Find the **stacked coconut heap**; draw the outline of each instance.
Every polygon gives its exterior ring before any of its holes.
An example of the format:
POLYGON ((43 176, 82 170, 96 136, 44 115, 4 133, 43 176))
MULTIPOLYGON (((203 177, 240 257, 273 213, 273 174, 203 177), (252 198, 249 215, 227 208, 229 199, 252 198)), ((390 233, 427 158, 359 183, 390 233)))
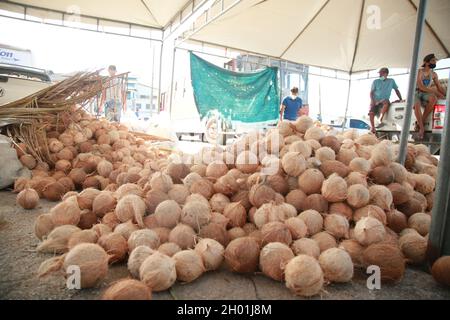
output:
MULTIPOLYGON (((40 276, 74 265, 81 267, 81 288, 93 287, 107 275, 109 264, 126 262, 132 279, 124 279, 113 285, 104 294, 104 299, 150 299, 152 293, 170 288, 176 281, 191 282, 207 271, 216 270, 224 264, 233 272, 244 273, 261 272, 274 280, 283 281, 296 295, 309 296, 319 295, 326 283, 352 281, 354 269, 375 265, 380 266, 382 282, 397 282, 402 279, 406 263, 419 265, 424 263, 437 168, 437 162, 423 145, 408 145, 406 168, 394 162, 398 148, 388 141, 381 141, 369 134, 360 136, 354 131, 326 134, 304 115, 293 124, 285 122, 266 134, 251 133, 225 149, 217 147, 204 149, 195 156, 172 157, 162 160, 140 151, 142 145, 131 143, 129 135, 120 130, 111 130, 111 123, 105 128, 81 125, 83 131, 89 127, 98 141, 72 159, 60 159, 57 171, 70 187, 53 180, 37 191, 48 198, 63 198, 62 202, 37 219, 35 229, 37 237, 43 241, 38 247, 39 252, 64 254, 45 261, 39 269, 40 276), (45 196, 50 188, 60 190, 54 197, 45 196), (52 188, 59 183, 65 187, 52 188)), ((433 274, 437 280, 448 285, 450 260, 444 256, 433 266, 433 274)), ((74 144, 75 134, 69 129, 53 143, 65 145, 55 154, 62 154, 74 144)), ((34 180, 50 178, 35 175, 34 180)), ((80 149, 82 143, 81 139, 76 142, 80 149)))

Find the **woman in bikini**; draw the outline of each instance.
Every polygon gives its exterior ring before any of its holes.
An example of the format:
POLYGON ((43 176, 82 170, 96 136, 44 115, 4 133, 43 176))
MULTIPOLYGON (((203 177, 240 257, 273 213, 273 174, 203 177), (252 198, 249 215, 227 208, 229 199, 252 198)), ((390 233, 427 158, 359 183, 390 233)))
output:
POLYGON ((437 75, 433 70, 436 66, 437 59, 434 54, 429 54, 424 58, 422 68, 418 72, 414 107, 415 115, 417 120, 415 129, 419 131, 418 139, 423 139, 425 130, 425 123, 427 119, 433 111, 436 103, 438 99, 445 99, 445 92, 440 83, 437 75), (433 89, 431 86, 433 81, 437 89, 433 89), (422 115, 422 106, 426 107, 422 115))

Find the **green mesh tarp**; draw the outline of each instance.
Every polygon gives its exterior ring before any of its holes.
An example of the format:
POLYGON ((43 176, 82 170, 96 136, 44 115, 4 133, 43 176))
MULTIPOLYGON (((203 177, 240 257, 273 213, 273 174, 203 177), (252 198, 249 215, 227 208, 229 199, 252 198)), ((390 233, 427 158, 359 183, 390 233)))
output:
POLYGON ((203 118, 209 111, 218 110, 225 118, 243 122, 263 122, 277 119, 279 116, 279 92, 277 82, 277 68, 267 68, 261 71, 249 73, 243 73, 230 71, 216 66, 202 59, 191 52, 190 54, 191 72, 191 78, 193 89, 195 102, 199 113, 203 118))

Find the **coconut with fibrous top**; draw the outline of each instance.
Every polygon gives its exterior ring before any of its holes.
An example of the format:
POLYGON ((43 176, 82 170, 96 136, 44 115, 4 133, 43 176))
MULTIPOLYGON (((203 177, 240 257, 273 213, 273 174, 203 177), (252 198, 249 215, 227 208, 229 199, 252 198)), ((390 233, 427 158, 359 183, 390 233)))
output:
POLYGON ((259 261, 259 265, 262 272, 269 277, 277 281, 282 281, 284 277, 284 269, 286 265, 294 256, 293 252, 286 244, 278 242, 272 242, 264 246, 260 253, 259 261))
POLYGON ((320 170, 316 169, 307 169, 306 171, 301 174, 298 178, 298 187, 307 195, 313 194, 316 193, 320 193, 322 187, 322 183, 323 183, 325 179, 323 174, 320 170))
POLYGON ((195 249, 196 252, 199 253, 202 258, 204 267, 206 271, 215 270, 219 268, 222 263, 224 258, 223 256, 225 251, 224 246, 217 241, 213 239, 202 239, 196 244, 195 249))
POLYGON ((347 185, 345 180, 337 174, 333 174, 324 181, 322 185, 321 192, 323 196, 327 201, 332 202, 339 202, 345 200, 347 197, 348 192, 347 191, 347 185))
POLYGON ((323 287, 324 277, 322 270, 317 260, 310 256, 306 255, 299 255, 289 261, 285 269, 285 277, 286 285, 294 294, 307 297, 319 294, 323 287))
POLYGON ((256 271, 258 266, 260 251, 260 247, 258 243, 254 238, 250 237, 244 237, 233 240, 229 243, 226 248, 224 254, 225 260, 228 266, 234 271, 240 273, 247 273, 256 271))
POLYGON ((325 279, 332 282, 349 282, 353 277, 353 269, 354 269, 352 260, 349 254, 345 250, 337 248, 331 248, 323 252, 322 252, 319 258, 319 262, 324 274, 325 279))
POLYGON ((139 269, 140 280, 148 286, 154 291, 162 291, 166 290, 172 286, 175 282, 177 278, 176 265, 175 260, 172 258, 159 252, 155 252, 144 260, 139 269))
POLYGON ((386 233, 384 226, 380 221, 374 218, 370 217, 364 217, 357 222, 354 231, 354 235, 356 240, 361 244, 365 246, 379 242, 383 241, 386 233))
POLYGON ((315 258, 318 259, 320 254, 320 248, 318 244, 315 240, 308 238, 303 238, 296 240, 292 243, 291 248, 293 251, 295 255, 305 254, 315 258))
POLYGON ((302 219, 305 223, 307 227, 309 235, 313 235, 321 231, 323 227, 323 218, 320 214, 320 213, 314 210, 308 210, 301 212, 298 216, 298 218, 302 219))

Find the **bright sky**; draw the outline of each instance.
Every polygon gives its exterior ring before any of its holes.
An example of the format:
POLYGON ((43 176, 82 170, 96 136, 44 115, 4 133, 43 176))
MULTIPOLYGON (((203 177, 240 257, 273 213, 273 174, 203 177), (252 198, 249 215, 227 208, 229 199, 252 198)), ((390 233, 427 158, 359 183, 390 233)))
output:
MULTIPOLYGON (((129 71, 145 84, 151 85, 153 73, 154 87, 157 87, 159 62, 159 42, 154 42, 155 54, 155 67, 152 71, 152 50, 149 41, 67 28, 51 26, 32 22, 26 22, 0 17, 1 28, 9 32, 0 32, 0 43, 32 50, 35 67, 51 70, 56 73, 66 73, 82 70, 92 70, 106 67, 111 64, 116 64, 119 73, 129 71)), ((320 96, 322 111, 328 117, 343 116, 346 104, 348 81, 338 80, 314 76, 309 77, 309 94, 310 114, 313 118, 318 114, 320 96)), ((367 114, 370 87, 373 79, 360 81, 353 81, 350 101, 349 116, 361 117, 367 114)), ((189 71, 189 65, 186 51, 177 58, 175 78, 182 87, 187 89, 183 92, 190 92, 189 71)), ((193 98, 182 101, 176 101, 179 108, 191 116, 194 111, 193 98)), ((394 77, 402 93, 405 98, 408 81, 408 75, 394 77)), ((225 59, 204 56, 208 60, 219 65, 225 61, 225 59)), ((450 67, 450 59, 438 61, 438 68, 450 67)), ((438 72, 439 78, 448 78, 448 69, 438 72)), ((402 70, 391 70, 392 74, 402 70)), ((163 72, 171 68, 163 67, 163 72)), ((395 100, 395 93, 391 98, 395 100)))
MULTIPOLYGON (((150 85, 152 80, 152 55, 153 49, 147 40, 104 34, 95 32, 78 30, 70 28, 52 26, 38 23, 21 21, 0 17, 0 22, 3 32, 0 33, 0 43, 32 50, 34 67, 50 70, 56 73, 67 73, 75 71, 106 68, 111 64, 116 64, 119 73, 130 71, 139 78, 141 82, 150 85)), ((155 42, 155 74, 157 74, 159 66, 159 42, 155 42)), ((158 77, 153 80, 157 81, 158 77)))

